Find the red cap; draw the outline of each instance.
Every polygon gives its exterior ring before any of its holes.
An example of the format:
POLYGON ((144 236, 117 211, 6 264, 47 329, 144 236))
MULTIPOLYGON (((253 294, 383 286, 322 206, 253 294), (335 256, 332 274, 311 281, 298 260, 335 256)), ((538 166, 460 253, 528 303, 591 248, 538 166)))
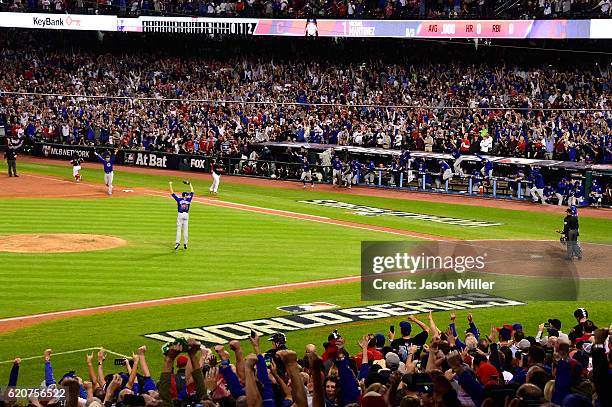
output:
POLYGON ((187 356, 183 355, 181 355, 177 357, 176 362, 178 367, 180 368, 185 367, 188 362, 188 360, 187 356))

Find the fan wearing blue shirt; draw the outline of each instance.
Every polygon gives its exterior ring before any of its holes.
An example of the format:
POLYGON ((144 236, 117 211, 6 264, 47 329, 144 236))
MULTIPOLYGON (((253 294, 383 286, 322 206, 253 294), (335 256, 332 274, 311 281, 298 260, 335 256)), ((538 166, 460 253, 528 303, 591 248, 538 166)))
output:
POLYGON ((182 192, 180 197, 175 194, 172 181, 169 181, 169 184, 171 195, 177 203, 178 216, 177 217, 176 240, 174 249, 176 250, 180 246, 181 234, 182 231, 184 249, 187 250, 188 240, 188 229, 190 205, 194 195, 194 189, 191 183, 186 180, 182 182, 190 186, 190 192, 182 192))

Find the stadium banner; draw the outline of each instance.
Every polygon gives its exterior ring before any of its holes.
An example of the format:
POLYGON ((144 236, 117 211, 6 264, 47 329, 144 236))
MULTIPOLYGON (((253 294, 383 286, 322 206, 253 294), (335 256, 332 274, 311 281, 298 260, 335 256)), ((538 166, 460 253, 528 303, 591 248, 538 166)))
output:
POLYGON ((33 151, 35 156, 53 158, 70 160, 75 154, 84 160, 91 161, 96 161, 97 159, 93 153, 95 149, 93 147, 74 145, 67 145, 48 143, 35 143, 33 151))
POLYGON ((0 17, 0 27, 79 30, 200 34, 212 36, 220 35, 251 36, 308 36, 354 38, 408 38, 469 39, 473 38, 494 39, 612 39, 612 19, 550 20, 360 20, 326 19, 312 20, 298 19, 186 17, 171 17, 141 16, 137 18, 121 18, 117 16, 106 15, 56 14, 1 12, 0 17))
POLYGON ((336 330, 337 325, 362 321, 368 321, 386 318, 404 318, 409 315, 413 315, 433 311, 447 311, 484 308, 509 307, 525 305, 523 302, 484 293, 473 293, 442 296, 417 300, 401 301, 314 312, 310 312, 236 322, 229 322, 206 326, 173 329, 142 335, 147 338, 163 342, 171 342, 178 338, 193 338, 202 342, 208 346, 227 343, 233 340, 247 340, 252 329, 260 336, 271 335, 277 332, 288 332, 327 326, 336 330))
POLYGON ((218 18, 196 17, 161 17, 141 16, 137 18, 118 18, 117 23, 116 30, 124 32, 165 33, 204 34, 211 36, 221 35, 246 36, 254 35, 259 19, 241 18, 218 18))
POLYGON ((0 14, 0 27, 25 28, 62 30, 117 31, 117 17, 110 15, 93 15, 71 14, 30 13, 10 12, 4 12, 0 14))
MULTIPOLYGON (((192 171, 210 172, 210 159, 202 155, 190 155, 125 149, 121 151, 117 158, 118 164, 157 168, 192 171)), ((580 171, 585 171, 591 169, 606 172, 612 171, 612 164, 594 164, 553 160, 545 160, 507 157, 485 156, 497 165, 532 166, 580 171)), ((95 149, 99 151, 110 151, 110 147, 95 147, 37 142, 34 149, 34 154, 41 157, 60 158, 71 158, 74 151, 83 158, 93 162, 97 160, 91 152, 95 149)), ((396 156, 400 155, 400 150, 393 150, 378 148, 371 148, 352 146, 320 145, 304 143, 274 142, 264 142, 259 145, 273 147, 285 147, 311 149, 318 151, 326 149, 334 149, 337 153, 346 152, 350 154, 378 156, 382 157, 391 155, 396 156)), ((411 155, 413 158, 454 160, 450 154, 412 151, 411 155)), ((480 161, 476 156, 465 156, 464 161, 480 161)))
POLYGON ((589 39, 592 31, 599 38, 612 38, 611 20, 422 20, 356 20, 324 19, 316 20, 294 19, 213 18, 201 17, 142 17, 117 19, 117 31, 133 32, 192 33, 215 35, 294 36, 307 36, 353 38, 431 38, 450 39, 454 38, 521 39, 589 39), (600 21, 607 21, 607 26, 600 21), (596 27, 593 31, 590 24, 596 27))

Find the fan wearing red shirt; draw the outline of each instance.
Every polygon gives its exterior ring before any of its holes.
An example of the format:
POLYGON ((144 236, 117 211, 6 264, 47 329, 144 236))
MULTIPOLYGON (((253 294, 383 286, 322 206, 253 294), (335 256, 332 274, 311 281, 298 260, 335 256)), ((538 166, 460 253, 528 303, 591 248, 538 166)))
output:
POLYGON ((460 151, 465 154, 469 153, 471 145, 471 143, 467 135, 468 134, 464 134, 462 138, 461 137, 461 142, 460 151))

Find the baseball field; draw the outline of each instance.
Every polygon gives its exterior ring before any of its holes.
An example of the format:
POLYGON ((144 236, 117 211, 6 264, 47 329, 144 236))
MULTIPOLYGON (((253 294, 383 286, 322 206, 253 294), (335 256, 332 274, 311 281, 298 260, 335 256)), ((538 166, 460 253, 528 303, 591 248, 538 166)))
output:
MULTIPOLYGON (((115 194, 106 196, 100 166, 87 164, 82 172, 85 182, 74 183, 68 162, 31 160, 19 163, 20 178, 5 178, 6 164, 0 165, 0 315, 0 380, 7 377, 14 357, 23 358, 20 385, 37 385, 43 378, 43 349, 54 349, 54 369, 60 373, 79 365, 86 373, 85 354, 103 346, 114 358, 129 355, 141 344, 150 348, 148 362, 152 369, 159 372, 162 360, 158 351, 165 338, 187 334, 213 343, 224 336, 204 327, 223 325, 241 339, 249 335, 232 324, 250 320, 265 336, 280 324, 290 325, 288 307, 308 303, 330 303, 324 307, 345 308, 365 307, 385 301, 362 301, 359 280, 362 241, 431 241, 466 240, 484 242, 503 240, 511 256, 515 247, 562 257, 563 249, 554 230, 561 229, 565 208, 469 198, 360 188, 339 191, 325 185, 302 189, 301 184, 223 176, 218 196, 208 196, 209 176, 202 174, 118 167, 115 171, 115 194), (168 192, 169 179, 180 190, 183 178, 190 178, 196 193, 190 213, 189 248, 174 250, 176 204, 168 192), (398 216, 353 208, 357 205, 425 216, 398 216)), ((587 209, 580 211, 580 230, 586 261, 572 269, 574 296, 568 300, 553 295, 559 279, 528 268, 508 266, 495 278, 502 290, 495 294, 512 301, 502 307, 455 308, 459 321, 471 312, 481 329, 521 321, 527 331, 550 318, 560 318, 565 327, 573 326, 572 311, 578 307, 586 307, 595 323, 604 326, 612 321, 610 253, 608 244, 612 235, 612 211, 587 209)), ((335 328, 348 338, 348 346, 355 349, 357 338, 367 332, 384 333, 402 318, 371 314, 362 318, 337 317, 336 324, 294 322, 287 331, 288 342, 297 349, 310 342, 319 344, 335 328)), ((445 324, 452 309, 429 306, 438 322, 445 324)))

